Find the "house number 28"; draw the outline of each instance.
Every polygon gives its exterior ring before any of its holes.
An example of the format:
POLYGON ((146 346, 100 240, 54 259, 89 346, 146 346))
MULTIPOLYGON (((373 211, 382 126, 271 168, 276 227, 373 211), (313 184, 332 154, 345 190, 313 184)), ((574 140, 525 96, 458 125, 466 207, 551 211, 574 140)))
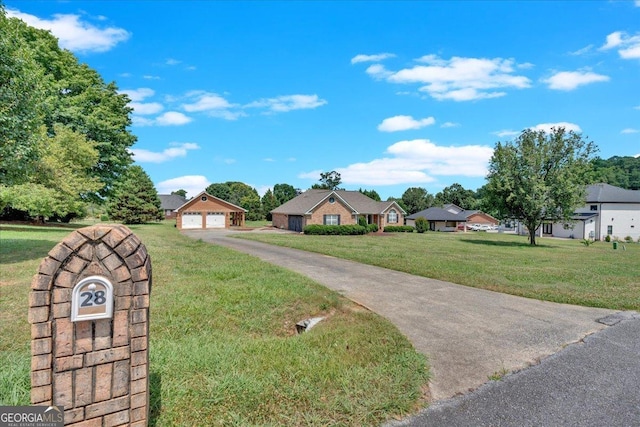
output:
POLYGON ((114 293, 113 286, 107 278, 100 276, 91 276, 82 280, 75 285, 72 292, 71 320, 75 322, 86 320, 96 320, 100 319, 111 318, 113 313, 114 297, 114 293))
POLYGON ((83 292, 79 295, 83 298, 86 298, 82 302, 80 306, 83 307, 90 307, 96 305, 102 305, 106 303, 105 292, 100 290, 101 291, 93 291, 83 292))

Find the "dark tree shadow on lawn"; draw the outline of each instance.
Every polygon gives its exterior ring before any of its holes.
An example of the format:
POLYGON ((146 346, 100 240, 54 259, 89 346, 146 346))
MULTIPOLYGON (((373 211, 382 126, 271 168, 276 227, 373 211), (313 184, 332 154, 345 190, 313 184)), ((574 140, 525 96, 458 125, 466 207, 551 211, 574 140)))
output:
POLYGON ((527 240, 527 242, 514 242, 504 241, 486 240, 464 239, 460 239, 461 242, 469 243, 479 245, 493 246, 508 247, 514 247, 527 248, 531 247, 538 248, 551 248, 554 246, 543 244, 538 244, 534 246, 530 245, 527 240))
POLYGON ((20 239, 17 243, 11 242, 5 240, 0 243, 0 265, 16 263, 34 259, 41 259, 47 256, 48 252, 58 243, 48 240, 34 240, 28 239, 24 240, 20 239))
POLYGON ((158 419, 160 415, 162 407, 161 386, 161 375, 155 372, 150 372, 149 377, 149 427, 154 427, 158 424, 158 419))

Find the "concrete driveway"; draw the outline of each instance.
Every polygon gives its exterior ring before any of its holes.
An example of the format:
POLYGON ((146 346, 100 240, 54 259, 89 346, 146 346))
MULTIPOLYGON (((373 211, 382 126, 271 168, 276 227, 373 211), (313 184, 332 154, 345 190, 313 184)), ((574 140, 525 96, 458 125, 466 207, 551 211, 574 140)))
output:
POLYGON ((250 254, 270 263, 298 272, 387 318, 407 336, 417 350, 429 357, 432 375, 430 387, 432 399, 437 401, 464 394, 481 386, 492 375, 519 370, 538 363, 542 359, 608 326, 597 321, 613 314, 617 311, 560 304, 529 299, 468 287, 371 266, 323 255, 229 237, 229 233, 221 230, 188 230, 182 234, 250 254))

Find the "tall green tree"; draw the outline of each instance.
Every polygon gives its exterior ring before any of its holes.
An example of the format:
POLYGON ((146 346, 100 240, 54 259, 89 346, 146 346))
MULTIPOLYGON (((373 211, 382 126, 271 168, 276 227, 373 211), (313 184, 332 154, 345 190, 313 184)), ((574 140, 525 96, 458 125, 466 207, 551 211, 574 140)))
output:
POLYGON ((401 198, 403 203, 408 214, 413 214, 421 211, 433 206, 434 202, 434 195, 429 194, 427 190, 421 187, 411 187, 406 190, 403 194, 401 198))
POLYGON ((285 203, 290 200, 297 196, 297 192, 295 188, 291 185, 284 183, 280 184, 275 184, 273 188, 273 194, 276 199, 278 203, 278 206, 285 203))
POLYGON ((107 206, 107 212, 111 220, 117 221, 127 224, 139 224, 154 221, 159 221, 163 219, 163 215, 160 205, 160 201, 156 190, 151 180, 145 171, 139 165, 134 165, 129 167, 116 183, 114 189, 114 194, 109 199, 107 206))
MULTIPOLYGON (((84 136, 88 140, 93 142, 99 157, 91 169, 92 175, 99 178, 103 184, 98 193, 101 197, 108 195, 115 180, 132 162, 131 155, 128 149, 135 143, 136 138, 128 129, 131 124, 129 101, 127 96, 118 93, 117 86, 113 83, 105 83, 100 75, 86 64, 81 64, 71 52, 60 48, 57 40, 50 32, 30 27, 20 20, 15 18, 7 19, 3 9, 2 14, 1 31, 8 31, 22 48, 13 56, 29 58, 37 65, 37 70, 27 76, 34 78, 43 89, 37 98, 43 100, 34 112, 29 106, 33 103, 27 100, 23 104, 27 107, 13 111, 11 119, 25 121, 29 114, 37 119, 37 128, 44 123, 49 134, 53 136, 55 124, 61 124, 84 136)), ((25 67, 30 68, 33 63, 29 62, 25 67)))
POLYGON ((454 204, 464 209, 469 210, 476 209, 477 207, 476 196, 474 191, 465 189, 460 183, 455 183, 450 186, 446 187, 440 192, 436 194, 434 204, 439 205, 454 204))
POLYGON ((273 192, 269 188, 261 199, 261 203, 263 214, 267 221, 272 221, 272 215, 270 211, 274 209, 280 205, 273 192))
POLYGON ((6 18, 4 7, 0 3, 0 183, 6 186, 26 183, 37 160, 37 144, 38 130, 43 122, 44 109, 43 102, 46 98, 46 88, 44 84, 44 71, 37 62, 34 54, 25 43, 16 20, 6 18))
POLYGON ((523 222, 529 231, 529 240, 531 245, 536 245, 536 231, 544 221, 570 221, 575 209, 584 204, 585 188, 584 184, 590 168, 590 161, 597 148, 592 142, 586 141, 580 134, 560 128, 553 128, 548 134, 544 131, 524 130, 513 142, 497 143, 489 165, 488 183, 486 189, 492 203, 503 217, 515 218, 523 222))
POLYGON ((315 184, 310 188, 315 189, 338 190, 342 181, 341 178, 341 174, 335 171, 331 171, 329 172, 322 172, 320 175, 320 184, 315 184))

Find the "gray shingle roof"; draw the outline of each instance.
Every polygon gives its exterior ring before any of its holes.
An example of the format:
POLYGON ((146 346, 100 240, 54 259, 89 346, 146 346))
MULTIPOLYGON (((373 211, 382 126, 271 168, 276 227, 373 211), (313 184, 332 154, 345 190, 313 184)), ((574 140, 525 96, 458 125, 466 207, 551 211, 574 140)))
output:
POLYGON ((445 209, 436 207, 432 207, 427 209, 413 214, 406 218, 414 220, 420 217, 422 217, 430 221, 466 221, 465 210, 457 214, 445 209))
POLYGON ((586 190, 587 194, 586 199, 586 203, 640 203, 640 190, 629 190, 602 183, 601 183, 588 186, 586 190))
POLYGON ((330 190, 310 189, 298 196, 271 211, 274 214, 303 215, 310 213, 316 206, 333 194, 340 199, 356 213, 361 214, 380 214, 386 211, 390 206, 394 205, 404 213, 400 207, 392 201, 379 202, 372 199, 358 191, 338 190, 330 190))
POLYGON ((186 202, 186 198, 179 195, 173 194, 166 195, 164 194, 159 194, 158 196, 160 200, 161 204, 161 210, 174 210, 181 206, 186 202))

